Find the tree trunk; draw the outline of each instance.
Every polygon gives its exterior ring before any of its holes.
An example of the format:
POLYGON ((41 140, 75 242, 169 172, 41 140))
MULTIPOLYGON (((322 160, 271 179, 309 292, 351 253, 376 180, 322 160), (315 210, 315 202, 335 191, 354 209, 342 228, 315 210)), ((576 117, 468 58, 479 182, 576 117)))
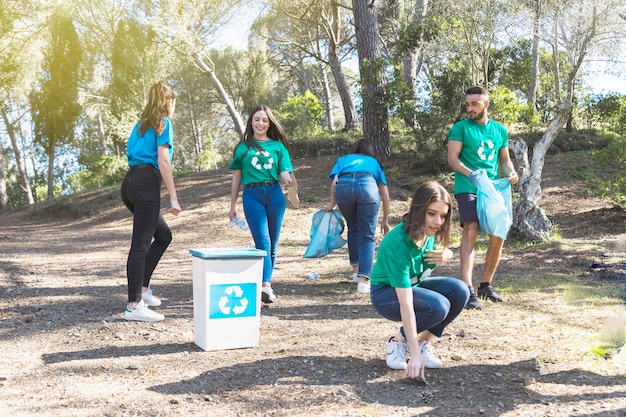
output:
POLYGON ((340 12, 338 4, 334 2, 332 11, 333 15, 333 22, 331 26, 328 50, 328 57, 332 75, 336 85, 341 101, 343 109, 345 122, 344 131, 352 130, 356 127, 357 119, 357 115, 356 111, 345 75, 342 70, 338 55, 338 44, 340 37, 341 24, 340 23, 340 12))
POLYGON ((5 214, 7 210, 8 202, 8 196, 7 192, 5 176, 4 171, 4 152, 2 147, 0 143, 0 204, 1 214, 5 214))
POLYGON ((318 60, 319 69, 322 80, 324 94, 325 114, 325 123, 327 128, 332 131, 334 128, 334 119, 332 109, 332 100, 328 77, 324 63, 318 60))
POLYGON ((534 7, 533 34, 532 59, 531 70, 528 94, 527 95, 527 103, 534 106, 536 102, 536 97, 538 86, 539 60, 540 21, 541 15, 541 0, 534 0, 534 7))
POLYGON ((330 46, 329 55, 329 63, 331 70, 342 104, 345 120, 344 131, 352 130, 356 127, 357 119, 356 109, 354 105, 347 81, 341 67, 336 51, 330 46))
POLYGON ((47 151, 48 159, 48 167, 47 190, 47 199, 50 200, 54 199, 54 160, 55 156, 54 147, 49 147, 51 148, 47 151))
POLYGON ((516 163, 518 167, 520 199, 514 206, 513 215, 513 227, 525 237, 532 240, 543 241, 549 240, 552 234, 552 224, 538 204, 541 198, 541 178, 546 154, 548 149, 569 117, 572 111, 572 105, 570 101, 560 104, 558 115, 548 126, 543 137, 534 145, 532 163, 529 167, 527 145, 522 139, 515 142, 513 147, 516 163))
MULTIPOLYGON (((416 119, 415 114, 418 109, 417 103, 418 93, 417 85, 416 81, 423 62, 422 48, 423 44, 423 36, 424 32, 422 28, 419 33, 419 37, 417 45, 413 50, 405 52, 402 60, 403 80, 406 85, 410 87, 410 95, 407 105, 411 104, 415 108, 412 113, 412 117, 405 118, 405 124, 412 128, 416 128, 416 119)), ((413 20, 416 24, 421 24, 427 12, 428 4, 428 0, 415 0, 415 6, 413 20)))
POLYGON ((98 133, 98 137, 102 151, 103 156, 104 155, 108 155, 109 151, 107 147, 105 128, 100 109, 97 110, 98 133))
POLYGON ((13 125, 10 121, 5 107, 1 105, 0 109, 6 129, 12 145, 18 172, 26 200, 29 205, 34 204, 34 199, 30 185, 19 149, 13 125))
POLYGON ((385 101, 385 81, 381 59, 381 45, 377 17, 377 10, 373 2, 362 0, 353 0, 354 19, 356 30, 356 41, 362 90, 363 128, 363 137, 372 142, 376 151, 376 157, 382 162, 386 161, 391 152, 388 125, 388 113, 385 101))
POLYGON ((194 56, 194 62, 199 68, 209 79, 217 90, 221 98, 222 102, 226 107, 231 117, 236 131, 241 138, 245 130, 245 125, 241 117, 220 81, 210 66, 205 63, 197 52, 194 56))

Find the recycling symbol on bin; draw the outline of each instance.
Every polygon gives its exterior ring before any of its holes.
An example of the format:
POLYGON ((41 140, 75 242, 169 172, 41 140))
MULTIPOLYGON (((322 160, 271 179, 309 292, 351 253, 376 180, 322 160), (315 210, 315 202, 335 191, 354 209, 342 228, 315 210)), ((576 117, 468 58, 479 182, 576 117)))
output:
POLYGON ((238 286, 234 285, 232 286, 228 286, 224 291, 225 295, 220 298, 218 304, 219 309, 224 315, 228 315, 232 314, 237 315, 242 314, 246 309, 248 305, 248 299, 245 297, 243 297, 243 290, 238 286))

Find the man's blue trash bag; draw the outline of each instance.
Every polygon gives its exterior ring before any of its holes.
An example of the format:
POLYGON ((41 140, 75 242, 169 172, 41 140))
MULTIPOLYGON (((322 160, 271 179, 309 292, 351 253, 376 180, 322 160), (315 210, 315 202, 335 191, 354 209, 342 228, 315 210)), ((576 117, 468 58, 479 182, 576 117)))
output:
POLYGON ((344 223, 342 217, 337 211, 327 212, 323 209, 318 211, 313 215, 310 236, 310 242, 304 255, 303 258, 315 258, 324 257, 332 251, 345 245, 347 242, 341 235, 344 230, 344 223))
POLYGON ((479 225, 479 230, 490 235, 496 236, 505 240, 512 224, 512 206, 511 187, 508 178, 503 178, 491 181, 484 170, 479 170, 476 174, 470 175, 470 181, 478 188, 476 200, 479 225))

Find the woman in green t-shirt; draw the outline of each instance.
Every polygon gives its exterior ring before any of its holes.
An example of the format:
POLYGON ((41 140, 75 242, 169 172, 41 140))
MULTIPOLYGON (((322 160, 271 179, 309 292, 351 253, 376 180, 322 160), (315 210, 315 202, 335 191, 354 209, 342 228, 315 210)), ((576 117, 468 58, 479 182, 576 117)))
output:
POLYGON ((256 248, 267 252, 264 260, 261 295, 264 303, 272 303, 276 297, 271 286, 272 275, 277 255, 277 249, 280 232, 286 207, 286 201, 280 183, 292 187, 292 179, 290 173, 293 169, 289 154, 287 138, 282 128, 268 107, 261 105, 252 110, 248 119, 244 135, 234 151, 233 159, 229 166, 232 171, 230 221, 237 219, 236 203, 240 187, 243 186, 242 201, 244 211, 256 248))
POLYGON ((457 317, 464 308, 469 296, 469 289, 460 279, 446 277, 429 277, 436 265, 448 262, 453 257, 449 247, 451 228, 451 197, 445 188, 434 180, 423 184, 418 188, 413 198, 409 212, 404 215, 402 222, 386 235, 380 244, 371 277, 371 299, 373 306, 378 313, 389 320, 403 322, 398 334, 388 340, 386 363, 391 369, 406 369, 407 377, 424 379, 424 368, 440 368, 442 363, 434 354, 430 342, 442 336, 444 328, 457 317), (407 365, 407 348, 412 353, 407 365))

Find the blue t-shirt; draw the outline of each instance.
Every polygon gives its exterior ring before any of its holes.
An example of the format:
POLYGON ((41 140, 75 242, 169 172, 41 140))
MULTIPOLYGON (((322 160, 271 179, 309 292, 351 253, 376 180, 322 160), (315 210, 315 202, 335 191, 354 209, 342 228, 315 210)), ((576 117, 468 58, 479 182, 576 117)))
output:
POLYGON ((174 136, 174 131, 172 123, 168 118, 164 118, 164 122, 165 128, 161 135, 157 136, 154 130, 150 128, 141 136, 139 131, 140 123, 136 124, 127 142, 127 155, 129 167, 142 164, 152 164, 159 171, 157 146, 169 145, 169 158, 172 163, 174 146, 173 142, 174 136))
POLYGON ((379 162, 375 158, 362 154, 349 154, 338 158, 329 175, 329 176, 333 180, 335 175, 338 175, 350 173, 365 172, 370 173, 376 179, 377 183, 387 185, 385 174, 379 162))

